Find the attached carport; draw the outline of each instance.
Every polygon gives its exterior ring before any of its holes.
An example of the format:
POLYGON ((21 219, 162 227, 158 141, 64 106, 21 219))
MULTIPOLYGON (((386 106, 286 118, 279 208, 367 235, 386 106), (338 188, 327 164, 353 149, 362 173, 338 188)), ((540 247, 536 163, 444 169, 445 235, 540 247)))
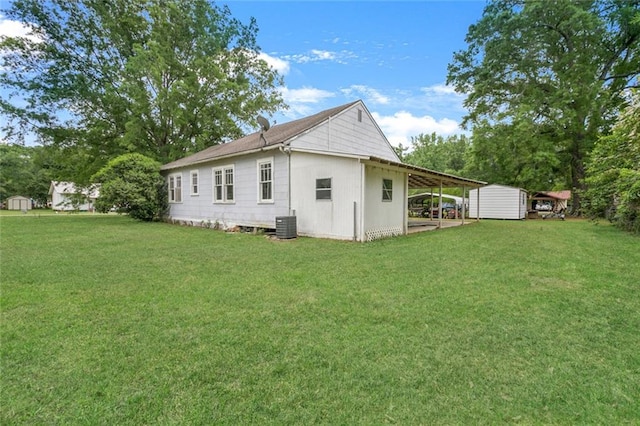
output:
MULTIPOLYGON (((408 194, 408 189, 424 190, 428 190, 433 194, 437 195, 438 203, 438 221, 430 221, 439 229, 444 227, 442 208, 443 205, 442 196, 444 188, 462 188, 462 198, 467 198, 467 192, 472 189, 478 188, 486 185, 486 182, 470 179, 436 171, 408 164, 390 161, 385 159, 370 156, 368 161, 372 164, 383 164, 388 167, 406 172, 407 176, 405 194, 408 194)), ((447 219, 447 225, 457 224, 461 225, 465 224, 466 209, 463 202, 463 208, 460 220, 451 219, 447 219)), ((405 202, 405 233, 407 233, 409 227, 407 202, 405 202)), ((476 191, 478 194, 478 203, 480 191, 476 191)))

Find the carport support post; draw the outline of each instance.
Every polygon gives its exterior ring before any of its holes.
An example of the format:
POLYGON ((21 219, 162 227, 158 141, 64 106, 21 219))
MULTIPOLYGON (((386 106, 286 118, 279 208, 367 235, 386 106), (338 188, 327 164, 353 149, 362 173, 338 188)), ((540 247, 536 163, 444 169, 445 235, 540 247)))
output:
POLYGON ((443 183, 441 179, 440 183, 439 194, 439 204, 438 211, 439 223, 438 227, 441 228, 442 228, 442 201, 443 183))
POLYGON ((465 216, 466 212, 465 205, 465 198, 466 188, 463 184, 462 189, 462 207, 461 211, 462 217, 462 225, 464 225, 465 221, 465 216))
POLYGON ((434 188, 432 187, 431 186, 430 191, 431 193, 429 211, 429 217, 431 221, 433 219, 432 214, 433 216, 433 194, 434 188))

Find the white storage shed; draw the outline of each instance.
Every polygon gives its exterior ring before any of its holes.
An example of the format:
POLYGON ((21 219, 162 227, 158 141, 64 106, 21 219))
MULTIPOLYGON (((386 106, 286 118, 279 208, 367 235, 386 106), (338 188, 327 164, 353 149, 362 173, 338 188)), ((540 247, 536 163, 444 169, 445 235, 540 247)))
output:
POLYGON ((523 189, 514 187, 493 184, 469 191, 469 218, 494 219, 525 219, 527 212, 527 191, 523 189))
POLYGON ((30 199, 26 197, 22 196, 14 196, 7 199, 7 210, 17 210, 26 211, 32 209, 32 203, 30 199))

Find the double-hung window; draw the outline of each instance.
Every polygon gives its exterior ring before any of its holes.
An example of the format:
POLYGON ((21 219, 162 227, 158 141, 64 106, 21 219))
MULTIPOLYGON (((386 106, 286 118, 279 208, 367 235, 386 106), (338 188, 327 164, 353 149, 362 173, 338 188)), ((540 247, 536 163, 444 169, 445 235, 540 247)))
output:
POLYGON ((322 178, 320 179, 316 179, 316 200, 331 200, 332 184, 332 178, 322 178))
POLYGON ((199 172, 196 170, 190 172, 190 181, 191 195, 198 195, 199 193, 199 172))
POLYGON ((214 203, 230 203, 234 202, 234 168, 232 164, 227 166, 219 167, 213 169, 213 199, 214 203))
POLYGON ((263 203, 271 203, 274 201, 273 194, 273 188, 274 184, 273 179, 273 158, 258 160, 257 164, 258 180, 258 202, 263 203))
POLYGON ((173 174, 168 177, 169 183, 168 181, 169 197, 169 202, 178 203, 182 202, 182 174, 173 174))
POLYGON ((382 192, 382 201, 392 201, 392 187, 393 181, 390 179, 383 179, 382 192))

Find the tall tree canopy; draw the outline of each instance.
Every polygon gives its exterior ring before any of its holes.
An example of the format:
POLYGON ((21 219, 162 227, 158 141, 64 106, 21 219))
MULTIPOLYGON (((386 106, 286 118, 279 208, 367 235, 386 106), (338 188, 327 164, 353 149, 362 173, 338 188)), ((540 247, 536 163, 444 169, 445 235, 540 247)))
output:
POLYGON ((470 139, 464 135, 453 135, 445 137, 433 133, 429 135, 421 134, 419 136, 411 138, 411 151, 403 156, 403 161, 407 163, 430 169, 452 174, 460 175, 465 174, 464 170, 466 165, 468 152, 471 145, 470 139))
MULTIPOLYGON (((640 24, 637 20, 640 0, 565 0, 549 1, 523 0, 493 0, 487 5, 479 22, 469 28, 466 40, 468 48, 456 53, 449 67, 448 82, 459 92, 469 94, 465 102, 470 111, 464 123, 473 125, 473 146, 476 164, 481 172, 478 177, 486 180, 517 184, 532 189, 549 189, 557 184, 583 189, 585 173, 584 162, 598 137, 608 132, 625 100, 625 91, 634 85, 634 77, 640 73, 640 24)), ((577 194, 574 198, 574 209, 579 209, 580 199, 577 194)))
POLYGON ((34 147, 11 144, 0 144, 0 202, 4 202, 8 197, 19 195, 29 197, 42 204, 46 204, 50 182, 54 171, 47 162, 47 157, 44 147, 34 147))
POLYGON ((614 128, 612 134, 601 138, 597 141, 587 165, 586 171, 588 188, 584 195, 585 207, 587 215, 594 218, 601 217, 606 217, 618 226, 629 231, 640 234, 640 92, 636 91, 631 95, 631 105, 624 110, 614 128))
POLYGON ((243 127, 253 126, 258 112, 269 114, 284 106, 277 87, 282 84, 280 76, 261 59, 256 41, 257 26, 254 19, 246 25, 232 17, 228 7, 219 7, 205 0, 49 0, 16 0, 3 12, 7 18, 21 22, 31 30, 30 36, 5 38, 0 41, 0 86, 13 90, 12 98, 0 100, 0 112, 9 117, 7 133, 12 141, 20 141, 27 132, 35 132, 41 142, 56 146, 78 165, 78 180, 86 180, 110 159, 127 152, 138 152, 161 162, 167 162, 218 143, 241 136, 243 127))

